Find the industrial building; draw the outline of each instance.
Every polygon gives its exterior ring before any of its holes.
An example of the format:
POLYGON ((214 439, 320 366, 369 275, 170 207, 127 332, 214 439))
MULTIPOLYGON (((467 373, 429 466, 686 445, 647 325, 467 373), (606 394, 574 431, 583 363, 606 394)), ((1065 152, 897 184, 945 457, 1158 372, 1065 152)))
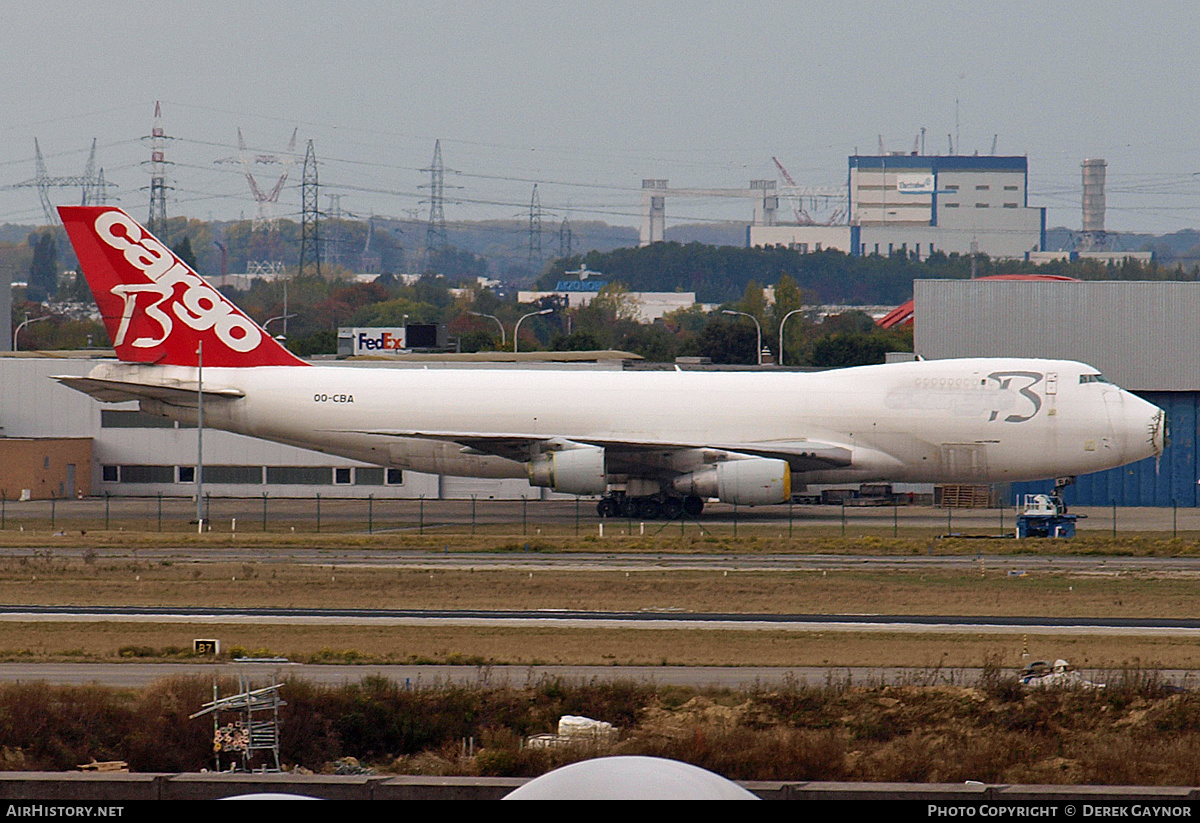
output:
POLYGON ((995 258, 1023 258, 1029 253, 1045 249, 1045 208, 1028 206, 1028 160, 1022 156, 934 156, 898 154, 848 157, 847 193, 849 204, 847 225, 752 225, 749 229, 749 246, 786 246, 806 253, 829 249, 855 255, 904 253, 921 259, 936 252, 966 254, 979 252, 995 258))
MULTIPOLYGON (((599 272, 588 270, 585 265, 579 269, 565 273, 579 278, 559 281, 554 290, 536 291, 518 291, 517 300, 519 304, 534 304, 548 297, 554 297, 562 300, 568 308, 578 308, 588 305, 608 284, 599 272)), ((669 313, 696 305, 695 292, 621 292, 620 297, 621 306, 630 314, 630 318, 640 323, 649 324, 669 313)))
MULTIPOLYGON (((195 492, 196 428, 140 412, 136 402, 102 404, 53 380, 52 375, 85 375, 93 368, 95 355, 53 356, 42 352, 0 355, 0 492, 7 500, 56 498, 95 495, 132 496, 192 496, 195 492)), ((553 495, 520 479, 483 479, 440 476, 378 466, 217 430, 205 429, 203 443, 203 477, 205 493, 217 497, 334 497, 417 498, 544 499, 553 495)), ((409 366, 372 363, 371 368, 481 367, 477 364, 418 363, 409 366)), ((615 367, 607 364, 586 364, 576 368, 615 367)))
MULTIPOLYGON (((1082 361, 1097 368, 1107 379, 1166 410, 1169 444, 1161 457, 1081 477, 1064 494, 1068 505, 1200 506, 1200 456, 1197 452, 1197 435, 1200 424, 1200 344, 1200 282, 997 280, 921 280, 914 282, 914 349, 927 360, 960 357, 1042 357, 1082 361)), ((1050 491, 1051 482, 1013 484, 1007 499, 1011 502, 1026 493, 1050 491)))
MULTIPOLYGON (((627 308, 633 319, 640 323, 649 324, 671 312, 688 308, 696 304, 696 292, 628 292, 621 295, 622 306, 627 308)), ((534 304, 548 297, 562 298, 570 309, 585 306, 596 296, 597 292, 561 289, 547 291, 519 291, 517 297, 519 304, 534 304)))

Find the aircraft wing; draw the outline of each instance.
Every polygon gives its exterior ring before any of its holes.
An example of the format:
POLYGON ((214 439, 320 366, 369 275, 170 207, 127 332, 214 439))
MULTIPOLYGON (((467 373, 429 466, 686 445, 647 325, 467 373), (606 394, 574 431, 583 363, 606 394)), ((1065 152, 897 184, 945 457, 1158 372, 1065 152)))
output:
MULTIPOLYGON (((58 375, 52 377, 62 384, 91 396, 102 402, 119 402, 146 399, 152 399, 178 405, 195 405, 198 389, 197 383, 180 382, 172 385, 147 384, 87 377, 58 375)), ((234 399, 245 395, 241 390, 226 388, 205 389, 203 393, 206 399, 234 399)))
POLYGON ((582 436, 566 438, 534 434, 498 434, 478 432, 373 429, 352 432, 360 434, 426 439, 457 443, 477 453, 495 455, 523 463, 538 451, 556 451, 573 444, 596 446, 635 461, 638 454, 667 453, 690 450, 713 450, 783 460, 789 463, 792 471, 799 472, 848 467, 852 462, 852 451, 843 445, 809 440, 769 441, 746 443, 711 443, 582 436))
POLYGON ((740 443, 717 445, 711 447, 724 450, 761 457, 786 460, 794 472, 799 472, 848 467, 852 465, 852 451, 843 445, 804 440, 799 441, 770 441, 754 443, 740 443))

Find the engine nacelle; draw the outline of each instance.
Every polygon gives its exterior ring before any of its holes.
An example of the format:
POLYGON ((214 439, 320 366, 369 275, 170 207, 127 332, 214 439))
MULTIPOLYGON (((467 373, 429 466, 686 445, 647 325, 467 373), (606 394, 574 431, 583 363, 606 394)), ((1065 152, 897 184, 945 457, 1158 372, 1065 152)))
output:
POLYGON ((530 483, 535 486, 551 488, 555 491, 573 494, 603 494, 607 489, 604 448, 587 446, 580 448, 551 452, 535 456, 528 464, 527 470, 530 483))
POLYGON ((725 461, 679 477, 672 482, 678 492, 706 497, 714 497, 723 502, 744 505, 765 505, 785 502, 791 497, 791 469, 785 460, 756 457, 746 459, 725 461))

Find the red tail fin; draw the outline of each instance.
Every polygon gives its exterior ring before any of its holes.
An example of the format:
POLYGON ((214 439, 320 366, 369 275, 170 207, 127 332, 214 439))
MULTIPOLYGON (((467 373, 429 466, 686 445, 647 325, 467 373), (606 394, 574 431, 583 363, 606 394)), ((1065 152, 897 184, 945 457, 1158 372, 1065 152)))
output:
POLYGON ((270 365, 307 365, 288 351, 172 253, 170 249, 117 207, 61 207, 59 213, 92 291, 117 354, 122 361, 190 366, 197 365, 197 345, 203 341, 203 359, 206 366, 244 367, 270 365))

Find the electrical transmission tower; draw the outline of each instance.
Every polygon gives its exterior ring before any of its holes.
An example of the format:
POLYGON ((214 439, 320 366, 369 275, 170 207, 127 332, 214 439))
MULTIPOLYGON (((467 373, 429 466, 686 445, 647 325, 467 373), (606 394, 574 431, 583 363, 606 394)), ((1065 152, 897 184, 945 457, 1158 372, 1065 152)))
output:
POLYGON ((151 147, 151 159, 149 163, 151 178, 149 190, 150 195, 148 228, 152 234, 166 242, 166 192, 169 188, 166 184, 165 168, 167 164, 165 160, 165 141, 169 139, 166 135, 163 127, 160 103, 156 101, 153 128, 149 138, 151 147))
POLYGON ((296 162, 295 146, 298 129, 294 130, 286 150, 281 154, 256 154, 248 149, 239 127, 238 140, 239 152, 237 156, 216 160, 218 164, 240 164, 256 204, 256 214, 252 224, 252 231, 263 227, 269 231, 274 228, 277 220, 275 206, 289 174, 291 166, 296 162), (272 165, 281 167, 281 172, 273 187, 265 191, 259 184, 252 171, 256 165, 272 165))
POLYGON ((106 181, 103 168, 101 167, 98 172, 95 185, 93 189, 93 196, 89 203, 91 205, 105 205, 109 202, 108 191, 108 186, 117 184, 111 184, 106 181))
POLYGON ((35 138, 35 177, 4 188, 37 188, 47 224, 58 225, 58 214, 51 203, 50 188, 60 188, 81 187, 81 205, 102 205, 106 203, 108 185, 105 181, 102 168, 97 175, 95 169, 96 139, 93 139, 83 176, 53 177, 49 175, 37 138, 35 138))
POLYGON ((433 161, 429 168, 421 170, 430 173, 430 184, 419 188, 430 188, 430 210, 426 233, 425 256, 427 265, 432 258, 433 253, 447 245, 447 238, 444 213, 444 167, 440 145, 440 140, 436 140, 433 161))
POLYGON ((330 201, 327 213, 327 228, 330 235, 322 246, 326 262, 332 267, 340 266, 340 260, 342 221, 342 213, 340 205, 342 194, 326 194, 330 201))
POLYGON ((83 187, 81 201, 81 205, 105 205, 107 200, 107 187, 102 168, 97 172, 96 167, 96 139, 93 138, 83 177, 83 187))
POLYGON ((529 214, 529 233, 527 266, 531 272, 541 268, 542 261, 541 210, 537 184, 535 182, 532 191, 529 214))
POLYGON ((318 175, 313 142, 310 138, 307 143, 302 176, 302 217, 301 244, 298 271, 298 275, 302 277, 308 274, 313 274, 317 277, 321 276, 321 261, 319 244, 318 175))
POLYGON ((573 251, 573 239, 571 227, 568 218, 564 216, 560 225, 559 234, 559 257, 562 258, 570 257, 573 251))

